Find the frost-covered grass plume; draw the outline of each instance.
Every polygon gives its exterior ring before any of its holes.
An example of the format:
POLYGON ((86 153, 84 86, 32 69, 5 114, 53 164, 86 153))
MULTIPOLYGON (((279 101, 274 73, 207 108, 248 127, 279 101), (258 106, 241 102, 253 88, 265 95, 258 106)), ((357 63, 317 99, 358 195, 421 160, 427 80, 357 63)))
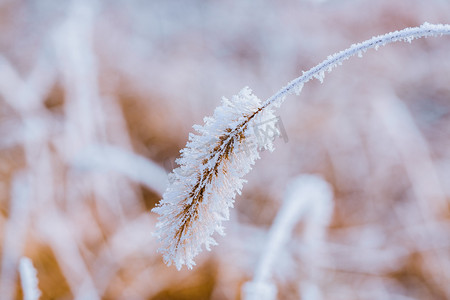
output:
MULTIPOLYGON (((251 167, 259 157, 257 137, 248 130, 251 126, 274 118, 271 108, 262 110, 260 101, 248 88, 244 88, 241 92, 230 100, 223 98, 223 105, 215 110, 213 117, 205 118, 205 126, 193 126, 198 134, 191 134, 186 148, 181 151, 182 155, 176 162, 181 166, 175 169, 169 176, 170 185, 164 194, 161 202, 153 211, 159 213, 158 234, 163 245, 161 249, 165 260, 169 264, 174 263, 179 270, 185 263, 190 269, 195 264, 193 258, 200 252, 203 243, 208 251, 211 245, 216 245, 215 240, 210 236, 215 232, 225 234, 221 223, 229 218, 229 208, 233 206, 235 194, 241 192, 242 186, 245 181, 242 177, 250 171, 251 167)), ((267 139, 264 148, 273 150, 272 140, 267 139)))
MULTIPOLYGON (((248 173, 259 156, 254 134, 251 129, 253 125, 275 117, 272 110, 280 105, 287 95, 293 93, 299 94, 304 84, 314 78, 323 81, 326 72, 330 72, 344 61, 355 55, 360 56, 369 49, 386 45, 393 42, 403 41, 410 42, 417 38, 450 34, 450 25, 435 25, 426 23, 419 27, 408 28, 378 36, 361 43, 353 45, 347 49, 332 55, 291 82, 263 103, 246 88, 230 100, 224 99, 222 105, 216 109, 213 116, 205 118, 203 126, 193 126, 198 134, 190 134, 188 144, 181 152, 181 157, 176 161, 179 165, 170 175, 170 184, 157 207, 152 210, 160 215, 157 232, 162 245, 160 249, 167 264, 175 264, 179 270, 184 264, 191 268, 195 265, 193 258, 201 251, 203 246, 208 250, 216 243, 212 236, 214 232, 224 234, 222 222, 229 218, 229 209, 233 204, 236 193, 240 193, 244 182, 243 176, 248 173)), ((273 142, 269 140, 264 148, 273 150, 273 142)))

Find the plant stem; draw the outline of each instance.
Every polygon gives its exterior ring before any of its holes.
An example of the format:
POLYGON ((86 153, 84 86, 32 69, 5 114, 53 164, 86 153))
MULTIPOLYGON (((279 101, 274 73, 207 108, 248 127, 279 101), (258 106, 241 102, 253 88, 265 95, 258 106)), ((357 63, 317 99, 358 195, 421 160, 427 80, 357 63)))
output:
POLYGON ((408 28, 401 30, 377 36, 363 42, 353 45, 346 49, 328 57, 327 59, 305 72, 299 77, 293 80, 271 97, 263 104, 262 109, 274 104, 278 101, 281 103, 286 96, 294 92, 299 94, 304 84, 313 78, 317 78, 322 82, 326 71, 330 72, 344 61, 357 54, 360 56, 369 49, 372 48, 378 49, 379 46, 383 46, 393 42, 406 41, 410 43, 413 39, 431 36, 444 35, 450 35, 450 25, 434 24, 425 23, 419 27, 408 28))

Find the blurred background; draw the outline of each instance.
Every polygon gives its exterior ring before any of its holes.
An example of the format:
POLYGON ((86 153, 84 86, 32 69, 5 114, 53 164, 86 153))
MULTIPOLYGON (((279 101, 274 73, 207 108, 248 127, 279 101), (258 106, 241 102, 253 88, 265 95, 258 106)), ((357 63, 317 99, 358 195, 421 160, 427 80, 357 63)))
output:
POLYGON ((274 247, 270 228, 289 197, 307 202, 285 231, 287 239, 278 244, 267 276, 279 299, 450 299, 450 37, 428 38, 406 43, 398 43, 365 53, 362 59, 355 57, 327 75, 323 84, 315 80, 306 84, 300 96, 290 96, 278 111, 289 141, 279 138, 274 153, 263 152, 249 176, 226 225, 226 237, 216 237, 219 245, 198 255, 193 271, 166 266, 157 250, 159 241, 152 235, 158 217, 151 211, 165 190, 168 175, 194 124, 200 124, 221 102, 221 96, 230 97, 247 85, 263 101, 295 77, 337 51, 376 35, 425 23, 450 23, 450 2, 446 0, 327 0, 240 1, 122 0, 100 1, 0 0, 0 299, 23 299, 18 266, 21 256, 30 258, 36 270, 42 299, 244 299, 243 286, 254 278, 256 270, 266 252, 274 247), (332 189, 332 201, 308 201, 308 192, 291 192, 301 174, 318 174, 332 189))

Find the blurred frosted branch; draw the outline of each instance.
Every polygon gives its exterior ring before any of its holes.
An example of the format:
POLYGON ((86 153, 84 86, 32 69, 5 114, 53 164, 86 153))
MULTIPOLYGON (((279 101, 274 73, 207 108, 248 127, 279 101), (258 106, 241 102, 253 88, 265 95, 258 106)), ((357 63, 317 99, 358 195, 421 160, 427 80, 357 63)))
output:
POLYGON ((314 260, 320 258, 315 255, 318 251, 322 244, 327 227, 331 219, 333 209, 332 192, 331 187, 320 177, 312 175, 304 175, 298 177, 290 182, 286 192, 283 204, 277 215, 269 232, 268 237, 267 245, 264 249, 255 272, 253 281, 246 283, 243 288, 243 299, 248 300, 275 299, 276 295, 276 289, 272 281, 272 270, 275 264, 282 256, 281 251, 287 243, 295 225, 299 220, 304 219, 306 224, 306 228, 303 236, 303 240, 309 253, 308 257, 305 261, 308 273, 313 272, 314 260))
MULTIPOLYGON (((0 94, 3 98, 18 114, 22 120, 1 124, 1 131, 4 137, 0 143, 0 147, 6 147, 21 143, 29 146, 33 143, 40 139, 47 137, 49 128, 54 128, 53 124, 55 120, 49 116, 48 112, 43 107, 43 101, 51 86, 55 80, 55 71, 48 58, 45 54, 41 54, 26 80, 22 79, 18 73, 11 64, 5 57, 0 56, 0 94)), ((31 154, 29 150, 27 154, 31 154)))
POLYGON ((32 204, 30 200, 30 178, 29 173, 24 171, 16 174, 12 181, 11 203, 10 216, 4 228, 4 236, 2 254, 0 281, 0 295, 5 299, 13 299, 14 297, 17 265, 18 265, 24 247, 30 219, 30 212, 32 204))
POLYGON ((40 217, 37 222, 37 228, 41 239, 47 242, 52 249, 74 296, 74 299, 81 300, 87 299, 92 300, 100 299, 88 267, 85 262, 79 246, 82 243, 77 238, 76 232, 77 226, 73 221, 65 217, 65 212, 54 207, 47 207, 46 214, 40 217))
MULTIPOLYGON (((115 119, 122 123, 122 112, 118 109, 114 99, 102 97, 99 85, 99 60, 94 50, 95 21, 98 16, 98 3, 89 1, 73 1, 66 19, 62 23, 54 32, 52 41, 56 51, 58 67, 62 75, 63 85, 66 95, 64 107, 65 112, 64 135, 62 139, 58 141, 57 147, 60 155, 68 162, 72 162, 79 153, 92 144, 101 143, 120 143, 120 147, 130 148, 129 139, 125 128, 123 127, 114 132, 114 126, 108 128, 108 119, 115 119), (111 114, 107 109, 112 108, 111 114)), ((124 195, 128 196, 131 189, 128 182, 120 181, 120 185, 112 184, 115 180, 111 174, 105 174, 101 177, 96 177, 88 183, 84 192, 92 192, 95 200, 99 206, 105 205, 118 216, 124 217, 124 205, 121 201, 124 195)), ((81 194, 73 190, 68 195, 68 202, 75 206, 79 205, 76 200, 81 194)), ((102 220, 109 219, 108 214, 105 210, 99 210, 102 220)), ((67 179, 69 186, 71 180, 78 180, 69 175, 67 179)), ((125 219, 119 218, 119 222, 125 219)))
POLYGON ((97 12, 94 7, 95 2, 91 3, 87 1, 73 1, 66 19, 55 31, 53 35, 53 43, 55 48, 58 67, 62 75, 63 83, 66 93, 65 114, 66 112, 65 135, 63 154, 70 158, 79 149, 92 142, 105 139, 105 130, 103 122, 104 118, 104 113, 101 107, 98 83, 98 77, 97 58, 93 51, 93 22, 97 12))
POLYGON ((19 269, 21 280, 21 284, 24 295, 24 300, 38 300, 41 293, 38 287, 37 271, 34 267, 31 260, 25 256, 20 259, 19 269))
MULTIPOLYGON (((415 123, 406 105, 401 102, 392 91, 387 91, 380 100, 372 104, 379 118, 392 138, 393 144, 395 148, 399 153, 408 177, 411 182, 411 188, 417 201, 422 223, 422 233, 424 236, 431 237, 436 229, 435 219, 446 212, 449 204, 447 199, 430 152, 428 144, 415 123)), ((426 241, 432 248, 430 251, 434 253, 434 259, 428 263, 432 267, 431 278, 439 284, 447 287, 446 292, 450 295, 450 287, 445 284, 450 278, 450 264, 446 255, 440 255, 439 246, 435 239, 430 238, 426 241)), ((399 218, 404 223, 409 218, 404 218, 405 213, 398 207, 399 218)), ((413 239, 419 245, 415 246, 419 249, 423 247, 417 239, 413 239)), ((405 224, 406 228, 410 227, 405 224)))
MULTIPOLYGON (((155 258, 154 254, 156 250, 157 246, 154 235, 148 235, 148 228, 154 227, 155 221, 151 215, 145 212, 128 222, 123 226, 119 227, 110 237, 108 243, 104 244, 93 265, 93 275, 98 293, 102 295, 120 270, 127 267, 128 260, 138 257, 145 258, 146 261, 152 262, 155 258), (124 243, 125 239, 128 242, 124 243)), ((146 267, 145 271, 151 274, 152 280, 145 283, 147 287, 155 292, 165 284, 170 284, 170 282, 164 282, 163 278, 164 274, 158 274, 157 270, 165 266, 152 264, 146 267)))
POLYGON ((370 105, 374 108, 377 115, 391 137, 394 147, 398 151, 403 162, 404 167, 412 184, 412 188, 422 211, 428 220, 433 214, 439 215, 446 209, 448 202, 430 152, 429 146, 426 140, 415 123, 413 118, 406 105, 399 100, 393 91, 387 91, 380 95, 379 101, 375 101, 370 105))
POLYGON ((79 153, 72 162, 73 166, 78 169, 92 171, 114 171, 125 175, 137 182, 146 186, 162 195, 167 186, 167 175, 164 169, 155 163, 141 156, 128 151, 123 150, 117 147, 102 145, 91 145, 91 146, 79 153))

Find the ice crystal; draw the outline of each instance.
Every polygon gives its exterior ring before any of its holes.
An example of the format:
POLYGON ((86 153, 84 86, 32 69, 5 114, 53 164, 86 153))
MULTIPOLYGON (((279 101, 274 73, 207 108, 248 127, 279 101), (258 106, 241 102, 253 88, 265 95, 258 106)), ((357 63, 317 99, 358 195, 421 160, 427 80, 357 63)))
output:
POLYGON ((253 164, 259 157, 258 148, 273 149, 272 139, 265 139, 263 146, 253 131, 254 127, 274 118, 273 111, 269 108, 262 109, 261 101, 253 94, 249 88, 245 88, 230 100, 223 98, 222 105, 215 110, 213 117, 204 118, 205 125, 201 126, 195 125, 194 128, 198 134, 190 134, 188 143, 181 153, 181 157, 176 161, 179 166, 171 174, 170 184, 158 206, 153 209, 159 216, 156 232, 162 244, 159 250, 163 255, 165 262, 169 265, 174 263, 179 270, 184 264, 191 268, 195 263, 193 259, 202 249, 203 244, 207 250, 216 243, 212 236, 214 232, 224 235, 222 221, 229 220, 229 208, 233 206, 235 195, 240 192, 245 181, 242 177, 250 171, 253 164))
POLYGON ((301 92, 303 88, 303 84, 299 84, 294 86, 294 91, 296 95, 299 95, 301 92))

